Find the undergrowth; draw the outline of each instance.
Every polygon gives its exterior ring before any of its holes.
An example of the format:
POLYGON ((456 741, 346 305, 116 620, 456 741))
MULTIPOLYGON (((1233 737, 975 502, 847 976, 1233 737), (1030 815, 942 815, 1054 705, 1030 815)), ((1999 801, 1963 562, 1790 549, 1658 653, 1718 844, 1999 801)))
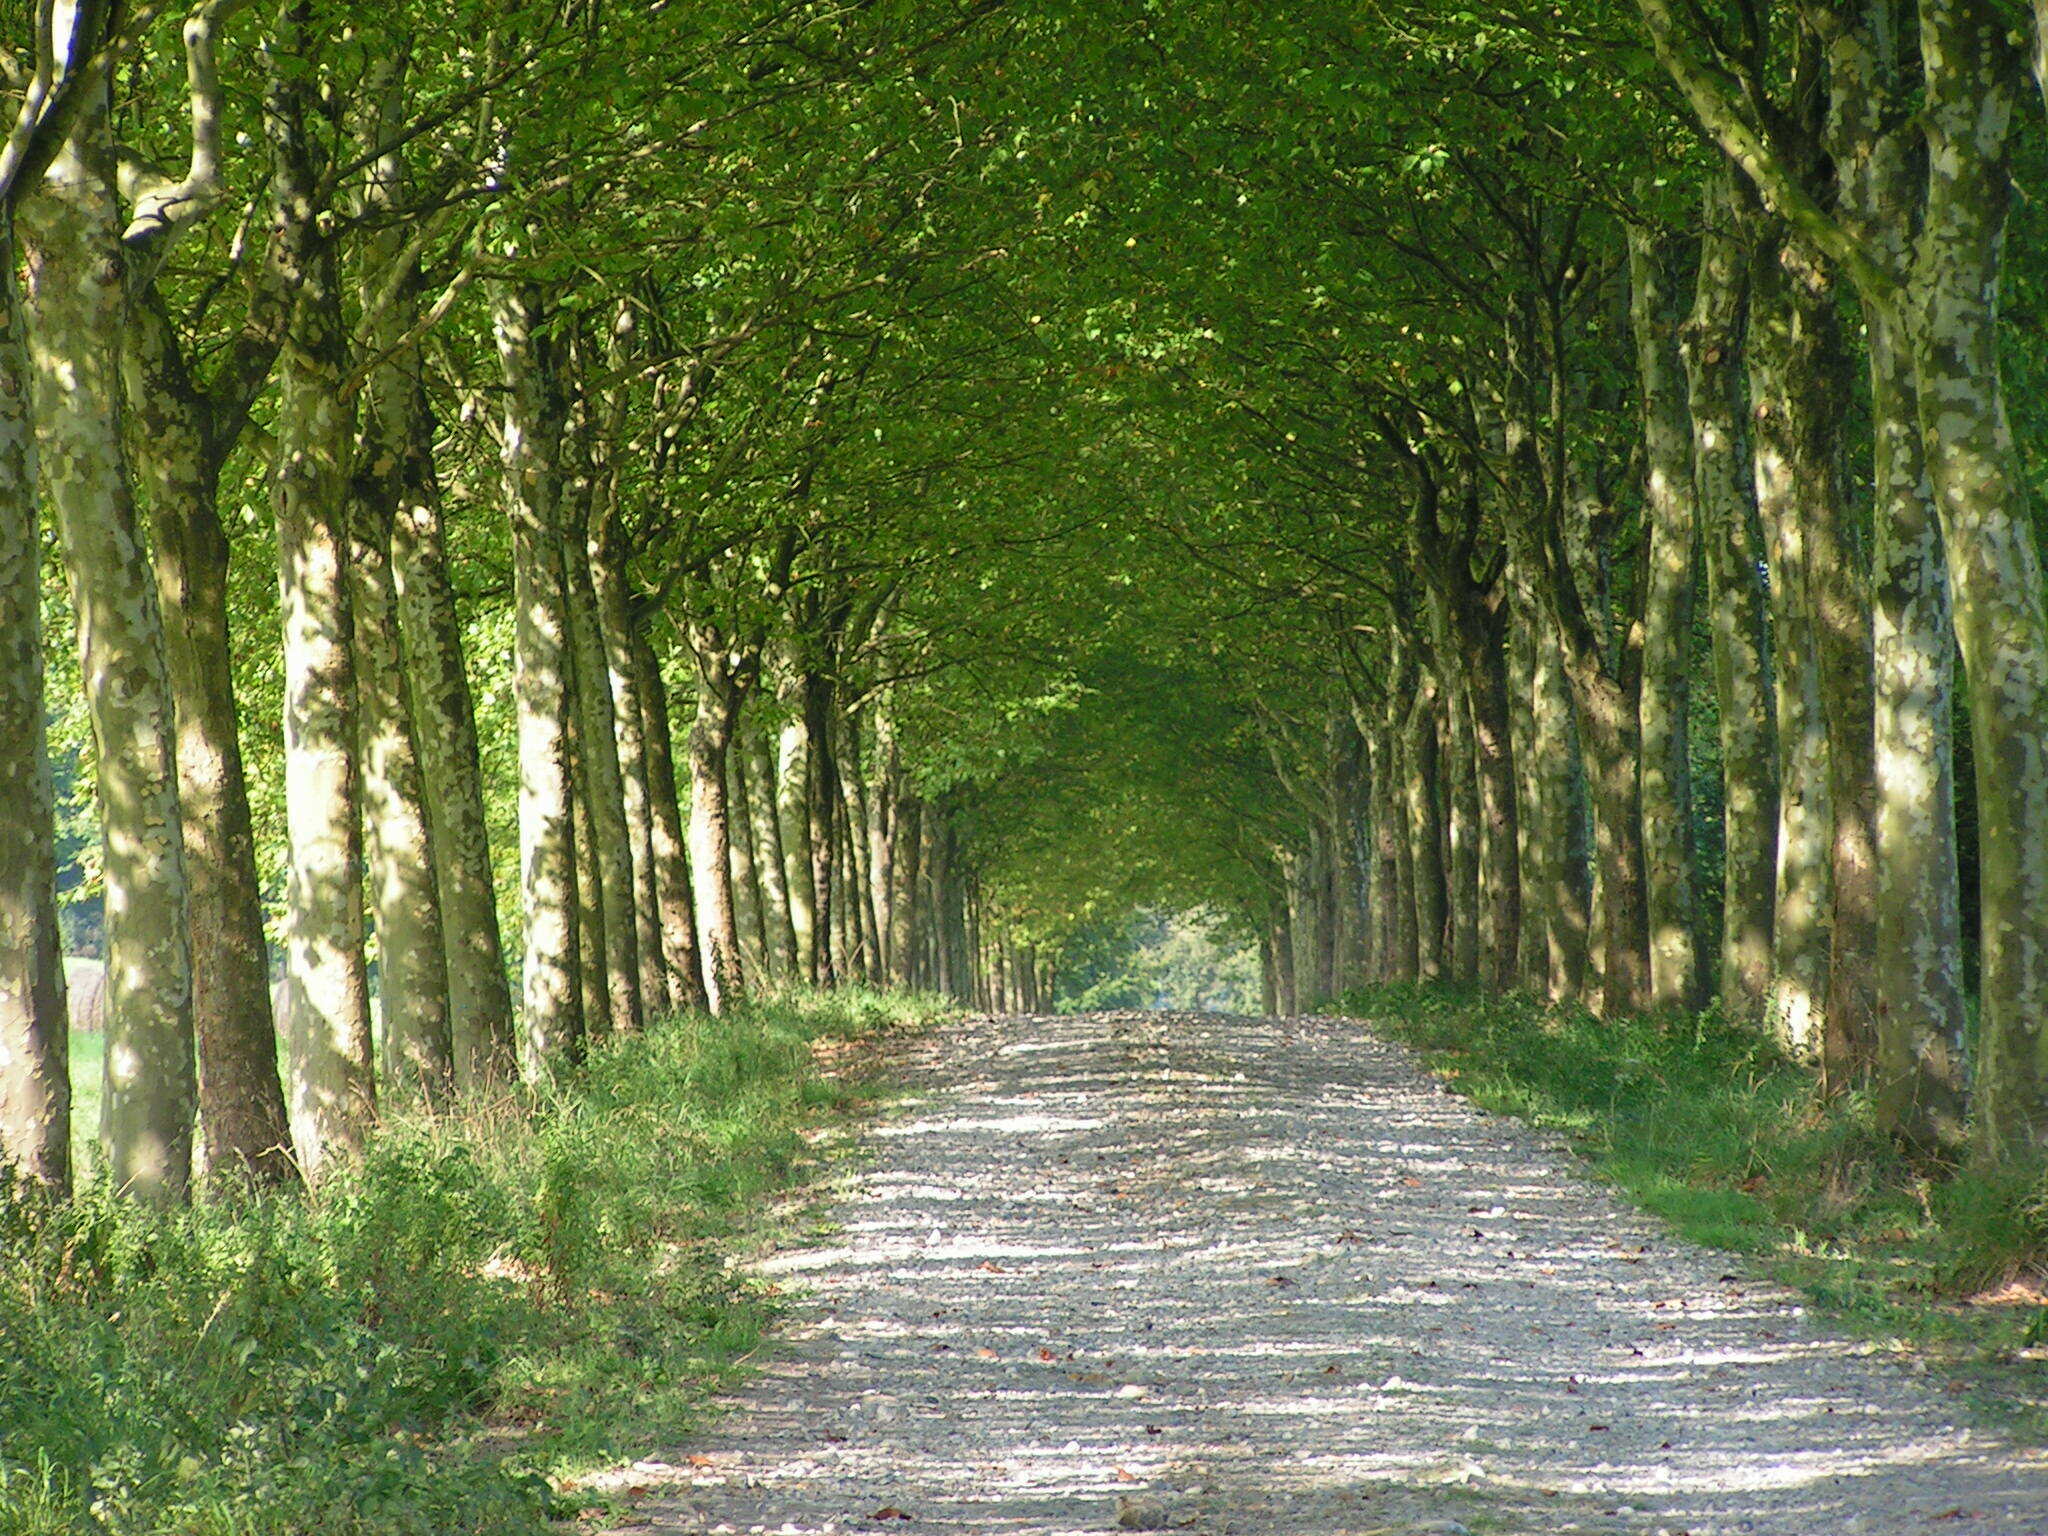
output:
POLYGON ((437 1119, 401 1119, 379 1130, 363 1160, 305 1197, 151 1215, 90 1188, 64 1208, 0 1199, 0 1531, 21 1536, 428 1536, 544 1530, 576 1473, 667 1442, 756 1346, 775 1297, 734 1270, 735 1257, 766 1234, 784 1191, 822 1159, 820 1132, 873 1090, 858 1072, 820 1070, 818 1054, 931 1016, 927 1001, 845 992, 761 1004, 724 1019, 687 1015, 597 1049, 588 1065, 547 1091, 437 1119))
POLYGON ((1447 1084, 1481 1105, 1563 1134, 1604 1178, 1698 1243, 1751 1255, 1766 1274, 1798 1289, 1857 1332, 1909 1348, 1951 1369, 1989 1408, 2020 1420, 2029 1434, 2048 1439, 2048 1384, 2037 1346, 2048 1340, 2048 1314, 2038 1285, 2048 1269, 2048 1189, 2039 1170, 1932 1172, 1909 1159, 1876 1127, 1867 1097, 1819 1095, 1812 1073, 1786 1060, 1764 1036, 1710 1012, 1609 1020, 1532 1001, 1427 985, 1368 989, 1345 996, 1339 1008, 1418 1048, 1447 1084))

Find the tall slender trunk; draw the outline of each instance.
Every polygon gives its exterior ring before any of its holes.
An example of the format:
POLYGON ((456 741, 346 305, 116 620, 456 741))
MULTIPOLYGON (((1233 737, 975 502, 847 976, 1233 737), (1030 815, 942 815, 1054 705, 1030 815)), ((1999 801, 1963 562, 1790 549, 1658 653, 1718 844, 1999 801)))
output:
POLYGON ((1572 702, 1561 654, 1554 635, 1545 624, 1534 639, 1532 688, 1533 736, 1540 834, 1537 860, 1547 917, 1544 934, 1546 991, 1552 1001, 1577 1001, 1586 991, 1590 925, 1586 886, 1579 875, 1584 862, 1578 855, 1582 834, 1578 827, 1583 781, 1572 702))
POLYGON ((220 456, 211 408, 190 379, 156 295, 139 295, 131 306, 124 358, 128 376, 126 397, 139 479, 146 494, 175 721, 198 1070, 199 1116, 208 1179, 261 1186, 296 1182, 273 1016, 262 898, 239 736, 228 617, 230 546, 217 507, 220 456))
POLYGON ((1752 481, 1742 453, 1740 354, 1748 275, 1730 190, 1724 182, 1707 193, 1695 301, 1682 341, 1692 418, 1694 494, 1700 517, 1711 613, 1711 641, 1722 763, 1724 855, 1722 938, 1717 987, 1724 1009, 1734 1018, 1761 1022, 1770 1001, 1777 842, 1777 775, 1761 554, 1753 526, 1752 481))
MULTIPOLYGON (((417 305, 382 303, 383 285, 395 283, 406 298, 416 286, 416 268, 405 258, 403 230, 390 215, 404 197, 403 156, 385 151, 372 162, 360 209, 373 229, 364 243, 359 280, 362 313, 370 317, 365 342, 377 359, 366 382, 352 485, 350 571, 358 684, 360 755, 371 904, 379 956, 380 1021, 387 1083, 440 1108, 454 1091, 454 1048, 444 924, 399 613, 391 546, 398 507, 413 495, 406 478, 422 468, 415 451, 424 433, 412 417, 424 404, 403 334, 417 305)), ((373 151, 404 117, 405 61, 401 52, 373 66, 367 88, 379 105, 361 138, 373 151)))
POLYGON ((744 987, 731 865, 731 823, 727 792, 726 758, 740 701, 729 661, 719 641, 711 638, 696 646, 699 676, 695 716, 688 736, 691 774, 690 851, 708 1004, 713 1013, 724 1013, 742 998, 744 987))
POLYGON ((519 735, 521 895, 525 924, 520 1043, 523 1068, 534 1077, 580 1058, 585 1032, 577 937, 578 897, 569 742, 572 700, 560 512, 563 405, 554 369, 554 341, 545 333, 549 317, 537 288, 503 282, 493 292, 493 326, 506 392, 503 444, 504 495, 511 523, 514 615, 514 689, 519 735))
POLYGON ((888 947, 893 958, 893 980, 904 989, 916 986, 915 933, 916 898, 920 862, 922 803, 908 792, 898 792, 892 837, 894 888, 890 904, 893 929, 888 947))
POLYGON ((758 867, 768 929, 770 968, 777 979, 790 984, 799 978, 799 960, 795 930, 791 920, 787 857, 778 810, 779 787, 777 783, 773 734, 764 727, 742 733, 742 748, 746 755, 750 789, 749 808, 754 830, 758 867))
POLYGON ((1969 693, 1979 838, 1980 982, 1975 1134, 1979 1152, 1989 1159, 2034 1157, 2048 1147, 2048 785, 2048 613, 2030 509, 2006 414, 1999 359, 1998 306, 2005 225, 2011 196, 2008 137, 2020 73, 2005 19, 1987 0, 1924 0, 1919 12, 1929 166, 1926 203, 1914 269, 1917 306, 1910 319, 1919 411, 1946 554, 1956 636, 1969 693))
POLYGON ((196 1097, 182 838, 179 817, 173 711, 156 590, 137 520, 122 435, 118 360, 125 315, 107 82, 97 78, 42 186, 21 208, 39 460, 59 536, 77 621, 82 676, 95 747, 107 914, 106 1043, 102 1134, 115 1187, 142 1200, 172 1204, 188 1196, 196 1097))
POLYGON ((1640 1011, 1651 1004, 1645 888, 1642 872, 1638 715, 1632 688, 1581 669, 1572 676, 1582 743, 1587 760, 1587 785, 1593 804, 1593 832, 1598 886, 1601 1008, 1609 1018, 1640 1011))
POLYGON ((373 370, 367 391, 353 486, 350 564, 359 709, 358 723, 367 857, 379 958, 381 1017, 387 1081, 440 1107, 454 1091, 455 1055, 446 943, 424 776, 419 764, 410 672, 406 664, 391 551, 397 508, 418 496, 406 480, 422 432, 409 417, 419 404, 416 381, 389 361, 373 370))
POLYGON ((837 766, 831 736, 833 704, 831 679, 809 664, 801 674, 800 692, 808 768, 807 786, 814 912, 816 966, 814 980, 825 987, 835 985, 839 975, 833 950, 835 853, 834 822, 839 790, 837 766))
POLYGON ((414 394, 399 505, 391 529, 391 558, 411 708, 442 922, 456 1082, 461 1089, 512 1081, 518 1073, 518 1051, 489 843, 474 705, 464 657, 461 621, 448 571, 439 490, 432 457, 432 427, 418 376, 407 380, 414 394))
MULTIPOLYGON (((582 516, 566 519, 568 538, 564 559, 577 712, 583 756, 582 782, 587 785, 593 846, 591 860, 600 883, 597 895, 602 912, 604 949, 586 960, 593 967, 601 963, 610 1027, 614 1033, 636 1033, 643 1025, 643 1008, 633 849, 617 725, 619 709, 612 685, 612 666, 599 615, 599 603, 588 557, 590 509, 586 504, 582 516)), ((598 474, 590 495, 605 495, 603 475, 598 474)))
POLYGON ((1645 891, 1650 938, 1650 999, 1657 1006, 1686 1006, 1697 1000, 1700 978, 1694 893, 1688 724, 1690 662, 1696 559, 1690 428, 1678 351, 1679 307, 1670 249, 1649 231, 1633 224, 1629 229, 1630 311, 1636 346, 1646 463, 1647 585, 1642 597, 1643 659, 1639 701, 1641 743, 1640 784, 1645 891))
POLYGON ((1460 985, 1475 985, 1480 977, 1481 897, 1482 893, 1481 832, 1482 822, 1469 693, 1460 668, 1446 667, 1453 674, 1445 683, 1442 698, 1445 729, 1442 761, 1450 852, 1448 866, 1447 915, 1450 934, 1448 976, 1460 985))
POLYGON ((770 944, 765 896, 752 811, 753 791, 748 781, 744 728, 737 725, 727 753, 728 802, 732 827, 731 842, 736 911, 744 967, 756 986, 765 987, 769 980, 770 944))
POLYGON ((1797 397, 1797 320, 1774 240, 1759 244, 1752 280, 1749 368, 1756 498, 1772 576, 1769 595, 1779 761, 1779 820, 1772 992, 1769 1013, 1773 1030, 1790 1054, 1817 1062, 1822 1058, 1829 968, 1829 915, 1832 905, 1830 746, 1822 707, 1821 644, 1813 611, 1810 534, 1814 525, 1832 515, 1814 504, 1832 499, 1840 489, 1831 476, 1831 456, 1810 463, 1813 421, 1797 397))
POLYGON ((785 878, 790 900, 791 920, 798 955, 798 976, 814 984, 817 980, 817 907, 811 845, 810 803, 808 785, 809 761, 803 722, 793 686, 784 690, 783 704, 798 711, 780 727, 777 745, 777 813, 785 855, 785 878))
POLYGON ((633 660, 643 713, 642 724, 647 753, 652 849, 660 908, 661 942, 672 1002, 676 1008, 702 1010, 710 1006, 699 944, 685 822, 678 794, 668 700, 657 657, 642 627, 636 624, 632 630, 633 660))
POLYGON ((1874 1057, 1875 789, 1871 624, 1863 565, 1850 524, 1841 427, 1851 404, 1851 365, 1842 331, 1831 272, 1797 241, 1767 242, 1759 258, 1764 269, 1754 284, 1752 330, 1782 371, 1781 443, 1789 458, 1802 529, 1808 607, 1816 643, 1820 706, 1827 733, 1830 887, 1828 990, 1823 1007, 1822 1063, 1830 1085, 1841 1087, 1866 1075, 1874 1057))
POLYGON ((581 1017, 586 1038, 606 1036, 615 1032, 608 981, 611 974, 606 963, 606 912, 601 888, 602 879, 591 812, 593 799, 587 757, 584 750, 585 731, 577 698, 572 656, 568 724, 571 835, 575 878, 575 972, 578 982, 581 1017))
POLYGON ((33 436, 29 407, 31 377, 16 291, 12 211, 0 201, 0 801, 13 809, 0 820, 0 1154, 18 1174, 58 1198, 69 1193, 72 1177, 68 1025, 55 892, 54 792, 47 745, 33 436))
POLYGON ((1287 903, 1284 896, 1276 895, 1271 902, 1269 920, 1270 941, 1276 960, 1276 1011, 1283 1016, 1293 1016, 1299 1012, 1300 1004, 1295 956, 1294 936, 1287 903))
MULTIPOLYGON (((1875 844, 1878 885, 1873 943, 1876 1050, 1875 1102, 1880 1123, 1919 1153, 1951 1158, 1964 1148, 1966 1085, 1961 915, 1952 742, 1954 632, 1942 541, 1920 424, 1913 356, 1895 304, 1862 295, 1873 437, 1873 545, 1870 584, 1874 679, 1875 844)), ((1874 6, 1861 26, 1842 27, 1830 41, 1830 151, 1841 172, 1841 215, 1892 272, 1907 271, 1924 187, 1922 131, 1912 107, 1920 82, 1916 47, 1874 6)))
POLYGON ((666 1016, 675 1007, 663 951, 660 882, 654 847, 655 827, 643 684, 635 664, 633 630, 622 559, 614 547, 615 523, 607 517, 594 525, 586 544, 614 715, 626 836, 628 840, 632 880, 632 909, 642 1011, 650 1017, 666 1016))
MULTIPOLYGON (((1417 974, 1421 980, 1439 980, 1445 972, 1448 881, 1443 852, 1443 822, 1438 730, 1439 688, 1434 676, 1422 672, 1406 714, 1405 786, 1416 940, 1417 974)), ((1288 977, 1288 993, 1292 996, 1292 977, 1288 977)), ((1291 971, 1291 958, 1282 975, 1291 971)))

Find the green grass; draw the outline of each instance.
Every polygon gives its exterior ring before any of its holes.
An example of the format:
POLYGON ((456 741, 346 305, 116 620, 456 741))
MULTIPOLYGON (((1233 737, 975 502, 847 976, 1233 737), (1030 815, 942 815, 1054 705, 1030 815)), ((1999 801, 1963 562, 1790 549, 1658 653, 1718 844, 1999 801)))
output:
POLYGON ((96 1155, 103 1091, 104 1036, 98 1033, 74 1032, 69 1041, 73 1156, 75 1166, 81 1170, 90 1168, 96 1155))
POLYGON ((1762 1035, 1707 1013, 1602 1021, 1580 1010, 1547 1009, 1523 997, 1484 997, 1439 987, 1392 987, 1350 994, 1338 1006, 1421 1049, 1433 1070, 1480 1105, 1564 1134, 1605 1180, 1696 1242, 1749 1255, 1761 1271, 1801 1290, 1852 1330, 1919 1353, 2028 1435, 2048 1440, 2048 1371, 2037 1348, 2048 1335, 2048 1314, 2034 1288, 2048 1270, 2048 1186, 2038 1169, 1997 1174, 1931 1171, 1907 1159, 1876 1127, 1862 1095, 1822 1098, 1809 1071, 1786 1061, 1762 1035))
POLYGON ((935 1013, 924 1001, 846 993, 769 1002, 724 1020, 685 1016, 604 1048, 563 1086, 439 1120, 387 1124, 359 1166, 328 1179, 314 1197, 151 1216, 91 1188, 60 1210, 0 1198, 0 1533, 122 1536, 414 1536, 540 1531, 574 1501, 578 1475, 672 1441, 757 1346, 777 1298, 734 1264, 801 1209, 800 1187, 830 1156, 835 1134, 876 1090, 862 1042, 935 1013))

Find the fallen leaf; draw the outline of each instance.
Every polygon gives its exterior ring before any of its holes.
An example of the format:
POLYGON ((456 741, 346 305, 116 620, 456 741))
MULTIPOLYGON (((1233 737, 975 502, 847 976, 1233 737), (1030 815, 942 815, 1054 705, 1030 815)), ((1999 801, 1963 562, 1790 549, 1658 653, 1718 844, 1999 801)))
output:
POLYGON ((1055 1352, 1048 1348, 1041 1347, 1037 1352, 1037 1357, 1044 1362, 1054 1362, 1057 1358, 1055 1352))

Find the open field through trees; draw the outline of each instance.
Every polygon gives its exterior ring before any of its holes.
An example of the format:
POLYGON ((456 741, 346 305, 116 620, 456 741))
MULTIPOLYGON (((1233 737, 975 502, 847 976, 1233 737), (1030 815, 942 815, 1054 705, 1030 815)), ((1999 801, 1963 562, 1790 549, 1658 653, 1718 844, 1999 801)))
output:
POLYGON ((2048 295, 2048 5, 2005 0, 1595 0, 1475 8, 1429 0, 1267 7, 1032 0, 453 0, 0 0, 0 1144, 20 1222, 58 1221, 75 1194, 138 1226, 343 1188, 390 1125, 524 1111, 654 1025, 856 986, 925 993, 998 1014, 1183 999, 1288 1017, 1365 986, 1433 982, 1610 1022, 1713 1012, 1802 1076, 1814 1114, 1855 1117, 1900 1187, 1996 1189, 2015 1226, 2011 1280, 2040 1265, 2048 1109, 2048 594, 2039 553, 2048 295))

